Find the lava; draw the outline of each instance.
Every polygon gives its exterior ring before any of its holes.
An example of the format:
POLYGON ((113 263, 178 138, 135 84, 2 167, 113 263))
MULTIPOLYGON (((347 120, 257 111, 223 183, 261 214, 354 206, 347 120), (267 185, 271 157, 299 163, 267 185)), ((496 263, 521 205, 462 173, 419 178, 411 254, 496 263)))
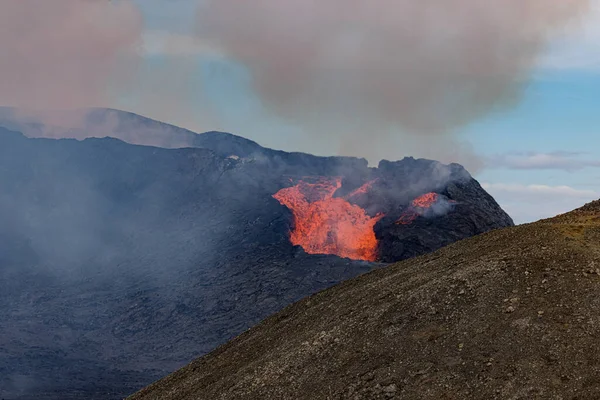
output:
POLYGON ((429 208, 438 201, 439 197, 440 196, 436 193, 431 192, 433 193, 428 193, 421 196, 417 198, 412 201, 412 206, 416 208, 429 208))
POLYGON ((379 179, 375 179, 364 184, 350 193, 344 198, 349 199, 351 199, 359 195, 365 195, 371 190, 373 186, 378 180, 379 179))
POLYGON ((297 185, 283 189, 272 196, 293 212, 295 225, 290 235, 291 244, 300 245, 308 254, 331 254, 358 260, 373 261, 377 260, 377 248, 378 244, 373 228, 378 221, 383 217, 383 213, 373 217, 369 216, 366 211, 357 205, 349 203, 348 199, 360 193, 366 193, 374 182, 367 183, 344 198, 333 198, 334 194, 342 185, 342 178, 320 178, 314 183, 300 181, 297 185))
MULTIPOLYGON (((295 245, 300 245, 308 254, 331 254, 358 260, 376 261, 378 244, 373 227, 385 215, 380 213, 374 217, 369 216, 364 209, 357 205, 348 202, 358 196, 368 194, 377 180, 368 182, 344 197, 334 198, 334 194, 342 185, 342 178, 320 178, 304 178, 295 185, 278 191, 273 197, 293 212, 295 226, 290 235, 290 241, 295 245)), ((439 194, 431 192, 414 199, 396 222, 401 225, 409 225, 433 206, 439 202, 441 198, 439 194)))
POLYGON ((419 215, 420 214, 413 210, 408 210, 404 212, 396 222, 396 224, 404 225, 408 225, 415 221, 419 215))
POLYGON ((424 213, 424 211, 432 207, 439 199, 439 194, 431 192, 433 193, 427 193, 417 198, 412 201, 410 207, 406 210, 403 213, 400 217, 396 222, 396 224, 405 225, 411 224, 417 218, 424 213))

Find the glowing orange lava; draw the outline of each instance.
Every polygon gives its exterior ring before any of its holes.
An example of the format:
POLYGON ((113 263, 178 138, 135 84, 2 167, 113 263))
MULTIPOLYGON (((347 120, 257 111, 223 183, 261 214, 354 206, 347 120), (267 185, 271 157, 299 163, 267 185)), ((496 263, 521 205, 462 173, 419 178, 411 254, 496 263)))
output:
POLYGON ((436 193, 428 193, 419 197, 412 201, 412 205, 413 207, 424 208, 429 208, 434 204, 436 203, 439 197, 440 196, 436 193))
POLYGON ((415 199, 411 202, 411 206, 404 212, 396 222, 396 224, 407 225, 412 223, 416 218, 422 214, 424 210, 429 208, 438 201, 439 197, 438 193, 427 193, 415 199))
POLYGON ((371 190, 373 186, 378 180, 378 179, 367 182, 347 195, 346 198, 349 199, 359 195, 365 195, 371 190))
POLYGON ((291 210, 294 216, 295 226, 289 237, 293 245, 300 245, 308 254, 332 254, 358 260, 375 261, 377 257, 377 240, 373 231, 374 225, 383 217, 382 213, 372 218, 359 206, 349 203, 347 199, 359 193, 365 193, 369 190, 371 183, 364 185, 344 198, 333 198, 334 193, 342 186, 342 178, 319 178, 316 183, 301 181, 295 186, 283 189, 276 193, 273 197, 291 210))

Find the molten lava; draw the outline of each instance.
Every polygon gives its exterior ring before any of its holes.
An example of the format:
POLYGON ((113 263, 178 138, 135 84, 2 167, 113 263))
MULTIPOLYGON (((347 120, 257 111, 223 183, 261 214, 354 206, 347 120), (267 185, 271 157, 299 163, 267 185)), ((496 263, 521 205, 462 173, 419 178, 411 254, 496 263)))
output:
POLYGON ((422 208, 424 209, 429 208, 438 201, 439 197, 440 196, 436 193, 427 193, 417 198, 412 201, 412 206, 416 208, 422 208))
POLYGON ((383 216, 382 214, 372 217, 368 215, 364 209, 348 202, 348 199, 360 193, 365 193, 370 189, 372 182, 368 183, 350 194, 345 198, 333 198, 334 194, 342 185, 342 178, 319 178, 314 184, 302 180, 295 186, 283 189, 276 193, 273 197, 292 211, 294 216, 295 226, 290 235, 291 244, 300 245, 308 254, 332 254, 358 260, 375 261, 377 257, 377 247, 378 243, 373 230, 374 226, 383 216))
POLYGON ((396 224, 405 225, 411 224, 418 217, 423 214, 425 210, 433 206, 439 199, 439 194, 431 192, 423 195, 415 199, 411 202, 411 206, 406 210, 403 213, 400 217, 396 222, 396 224))
POLYGON ((379 179, 375 179, 364 184, 350 193, 344 198, 349 199, 351 199, 357 196, 362 195, 366 195, 371 190, 373 186, 378 180, 379 179))
MULTIPOLYGON (((358 260, 373 261, 377 260, 377 251, 378 243, 374 233, 374 226, 385 214, 379 214, 374 217, 369 216, 364 209, 357 205, 349 202, 368 194, 376 181, 368 182, 344 197, 333 198, 336 191, 342 187, 342 178, 305 178, 294 186, 283 189, 272 196, 293 212, 295 226, 290 235, 290 241, 295 245, 300 245, 308 254, 331 254, 358 260)), ((409 225, 442 199, 439 194, 431 192, 414 199, 396 222, 401 225, 409 225)))

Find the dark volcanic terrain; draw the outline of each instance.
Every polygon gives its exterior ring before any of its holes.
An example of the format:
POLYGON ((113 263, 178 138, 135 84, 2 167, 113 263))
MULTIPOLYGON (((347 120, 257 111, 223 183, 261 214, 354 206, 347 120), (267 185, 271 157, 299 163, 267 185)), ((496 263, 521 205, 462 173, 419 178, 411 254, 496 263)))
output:
MULTIPOLYGON (((214 132, 198 135, 168 125, 167 134, 193 135, 195 148, 169 149, 131 145, 116 139, 29 139, 18 133, 0 129, 0 335, 0 399, 119 399, 217 347, 269 315, 306 296, 383 265, 378 262, 357 261, 330 255, 310 255, 290 243, 289 234, 296 224, 291 212, 272 196, 304 177, 342 177, 342 184, 335 196, 344 196, 368 182, 375 181, 367 193, 351 200, 371 215, 385 214, 373 228, 378 240, 377 261, 392 262, 429 252, 456 240, 512 224, 511 219, 461 166, 408 158, 397 162, 383 161, 378 168, 369 168, 365 160, 339 157, 326 158, 266 149, 253 142, 230 134, 214 132), (399 225, 394 222, 409 209, 410 201, 427 192, 438 192, 450 205, 442 212, 419 215, 409 224, 399 225)), ((114 134, 142 135, 145 126, 162 127, 158 122, 109 109, 123 120, 114 134)))
POLYGON ((499 230, 458 242, 431 254, 415 258, 369 273, 307 298, 287 308, 213 352, 133 396, 130 400, 241 399, 563 399, 600 399, 600 313, 600 200, 570 213, 531 224, 499 230))

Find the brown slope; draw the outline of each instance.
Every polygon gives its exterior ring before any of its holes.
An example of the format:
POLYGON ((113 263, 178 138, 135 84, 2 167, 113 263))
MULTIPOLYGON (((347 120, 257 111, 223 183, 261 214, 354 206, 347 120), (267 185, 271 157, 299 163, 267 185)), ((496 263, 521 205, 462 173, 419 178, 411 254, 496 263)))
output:
POLYGON ((359 277, 294 304, 206 356, 136 394, 132 399, 421 399, 577 399, 600 398, 600 226, 600 202, 595 202, 571 213, 532 224, 499 230, 454 244, 432 254, 403 262, 359 277))

